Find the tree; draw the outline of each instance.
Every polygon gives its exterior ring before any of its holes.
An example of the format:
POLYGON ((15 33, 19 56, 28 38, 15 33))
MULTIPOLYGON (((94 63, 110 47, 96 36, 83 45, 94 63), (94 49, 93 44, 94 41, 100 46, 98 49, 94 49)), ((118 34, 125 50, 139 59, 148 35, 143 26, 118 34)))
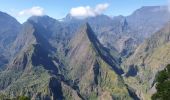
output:
POLYGON ((165 69, 159 72, 158 73, 156 77, 156 83, 157 81, 156 85, 156 89, 157 91, 154 95, 153 93, 152 100, 170 100, 170 64, 168 64, 165 69))

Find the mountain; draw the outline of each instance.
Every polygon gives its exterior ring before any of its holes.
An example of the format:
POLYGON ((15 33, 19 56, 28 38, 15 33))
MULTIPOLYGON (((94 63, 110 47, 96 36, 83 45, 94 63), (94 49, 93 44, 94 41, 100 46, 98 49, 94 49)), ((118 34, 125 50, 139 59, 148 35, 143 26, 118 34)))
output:
POLYGON ((169 46, 170 40, 169 42, 170 30, 170 23, 168 23, 160 30, 154 34, 138 47, 133 55, 128 58, 124 63, 123 66, 125 69, 127 73, 128 78, 126 80, 129 85, 133 84, 137 84, 134 86, 135 85, 131 86, 136 89, 143 99, 149 98, 154 92, 154 83, 155 75, 156 75, 158 71, 162 70, 168 63, 169 65, 170 57, 169 52, 170 44, 169 46), (132 74, 132 73, 136 73, 137 74, 132 74))
POLYGON ((113 54, 101 45, 101 44, 97 38, 89 25, 90 24, 84 24, 79 30, 72 40, 70 41, 69 48, 67 55, 68 66, 70 70, 68 73, 69 77, 76 81, 80 91, 80 94, 86 99, 105 99, 107 98, 108 100, 113 99, 119 99, 123 98, 130 99, 131 97, 129 94, 129 92, 120 75, 124 73, 123 72, 122 70, 119 66, 119 62, 118 58, 115 57, 116 52, 113 52, 113 54))
MULTIPOLYGON (((112 49, 116 49, 121 55, 126 57, 130 55, 133 53, 137 46, 141 43, 147 38, 148 38, 154 33, 163 27, 170 19, 170 13, 168 10, 167 6, 145 6, 135 11, 131 15, 127 16, 121 16, 109 17, 105 15, 99 15, 94 17, 90 17, 82 20, 81 19, 77 19, 72 16, 69 13, 63 20, 63 22, 68 23, 70 23, 70 26, 80 26, 81 23, 88 22, 94 31, 101 43, 106 47, 112 49)), ((75 29, 77 28, 73 28, 71 29, 75 29)))
POLYGON ((129 35, 128 36, 128 31, 129 29, 128 24, 124 16, 119 16, 112 18, 108 16, 104 15, 99 15, 95 17, 91 17, 84 19, 77 19, 71 16, 72 15, 67 15, 66 18, 64 18, 62 22, 70 27, 71 27, 71 29, 75 30, 79 29, 79 26, 83 23, 88 22, 89 24, 92 28, 100 41, 105 47, 119 51, 119 53, 124 52, 124 56, 125 55, 128 55, 129 52, 128 52, 125 54, 124 45, 126 45, 128 43, 128 45, 133 41, 132 46, 128 48, 127 47, 127 51, 133 49, 134 49, 134 47, 133 43, 135 44, 135 39, 129 35), (130 43, 129 42, 130 41, 131 41, 130 43), (118 42, 119 41, 121 42, 118 42))
POLYGON ((53 55, 53 51, 55 50, 50 44, 44 36, 44 35, 46 31, 42 26, 40 26, 32 21, 28 21, 22 25, 22 39, 21 37, 16 40, 21 42, 17 45, 21 48, 12 61, 7 66, 6 70, 2 71, 0 74, 1 79, 0 83, 0 87, 1 93, 5 95, 10 98, 15 97, 19 95, 24 95, 37 99, 43 99, 47 100, 52 99, 54 100, 59 99, 64 99, 63 95, 67 95, 67 93, 69 93, 68 95, 72 95, 77 98, 79 98, 79 97, 76 91, 65 82, 66 81, 63 77, 59 72, 59 70, 62 65, 58 60, 57 58, 50 56, 53 55), (65 94, 61 92, 66 91, 65 94))
POLYGON ((137 95, 142 99, 148 99, 155 90, 153 84, 155 74, 165 66, 167 65, 169 61, 168 54, 168 47, 165 42, 160 42, 161 40, 165 41, 168 36, 169 32, 169 25, 166 25, 170 19, 170 13, 167 8, 166 6, 145 6, 135 11, 135 12, 128 16, 118 16, 113 18, 112 21, 114 23, 112 27, 113 29, 105 32, 99 39, 104 40, 103 44, 106 44, 106 46, 114 47, 121 55, 124 58, 123 56, 128 57, 125 61, 122 59, 123 64, 121 65, 124 70, 126 73, 124 79, 130 88, 133 87, 136 92, 137 95), (153 49, 153 45, 157 45, 156 47, 160 49, 153 49), (151 48, 151 51, 147 52, 148 48, 150 50, 151 48), (157 32, 161 29, 162 32, 157 32), (147 39, 144 43, 142 42, 146 39, 147 39), (145 42, 147 41, 151 41, 149 43, 145 42), (164 45, 164 47, 161 46, 164 45), (156 31, 157 33, 155 34, 156 31), (163 34, 160 33, 165 33, 163 34), (167 35, 164 34, 166 33, 167 35))
POLYGON ((4 95, 9 98, 12 98, 20 95, 24 95, 36 99, 54 100, 59 99, 71 99, 75 100, 90 99, 94 98, 95 99, 99 98, 102 99, 107 97, 108 99, 119 98, 123 98, 130 99, 134 96, 132 94, 122 79, 121 74, 123 74, 123 70, 119 66, 119 57, 117 51, 110 51, 103 46, 99 41, 94 33, 88 24, 84 24, 75 35, 76 36, 65 37, 65 35, 70 34, 68 29, 66 29, 66 25, 61 24, 56 20, 47 16, 43 16, 41 17, 32 17, 25 22, 22 26, 20 31, 14 42, 12 47, 14 50, 12 60, 6 65, 6 69, 0 72, 0 93, 4 95))
POLYGON ((19 32, 20 28, 20 26, 21 26, 19 22, 11 16, 3 12, 0 12, 0 27, 1 25, 0 30, 0 67, 1 67, 9 61, 12 54, 10 53, 10 49, 12 46, 12 44, 15 40, 19 32))
POLYGON ((109 17, 105 15, 99 15, 94 17, 90 17, 82 20, 74 18, 70 15, 59 21, 48 16, 35 16, 31 17, 24 23, 22 25, 10 16, 4 13, 0 12, 0 23, 4 23, 0 29, 0 67, 4 67, 0 72, 0 100, 2 96, 6 99, 12 98, 18 96, 26 96, 33 99, 52 100, 59 100, 63 99, 70 100, 85 100, 98 99, 102 100, 123 99, 130 100, 149 99, 155 91, 155 76, 159 70, 162 70, 169 62, 169 45, 170 23, 166 24, 169 20, 169 13, 166 6, 158 6, 150 7, 146 6, 139 9, 129 16, 121 16, 109 17))
POLYGON ((127 20, 129 27, 131 27, 132 30, 132 34, 136 34, 139 39, 142 38, 146 39, 147 38, 149 37, 154 33, 161 29, 170 19, 170 13, 167 6, 144 6, 137 10, 129 16, 125 17, 127 18, 127 20))

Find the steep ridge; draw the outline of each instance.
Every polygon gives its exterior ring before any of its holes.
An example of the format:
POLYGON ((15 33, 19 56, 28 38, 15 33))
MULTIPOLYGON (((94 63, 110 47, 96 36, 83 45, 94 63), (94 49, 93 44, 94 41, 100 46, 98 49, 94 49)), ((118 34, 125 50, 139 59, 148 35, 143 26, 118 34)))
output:
MULTIPOLYGON (((116 73, 120 75, 124 73, 122 71, 119 67, 119 62, 120 64, 119 59, 117 55, 119 54, 115 51, 112 51, 112 53, 116 54, 112 56, 110 53, 111 53, 107 48, 103 47, 101 43, 99 41, 94 33, 88 23, 86 23, 86 24, 82 26, 72 40, 71 39, 70 48, 71 48, 69 52, 71 54, 70 57, 71 58, 74 56, 81 56, 80 55, 76 53, 82 53, 83 51, 83 50, 87 49, 84 53, 88 53, 88 52, 88 48, 89 48, 89 50, 91 50, 95 51, 96 55, 100 55, 98 56, 100 57, 106 62, 111 65, 112 67, 116 72, 116 73), (112 66, 113 64, 115 66, 112 66)), ((82 61, 84 59, 83 57, 82 61)), ((70 59, 73 60, 74 60, 74 59, 70 59)), ((80 58, 82 57, 78 57, 80 58)))
MULTIPOLYGON (((154 90, 154 80, 156 73, 160 70, 164 69, 164 65, 165 67, 170 61, 170 57, 169 53, 170 49, 170 44, 169 40, 170 34, 170 23, 168 23, 160 30, 154 34, 137 48, 134 54, 130 57, 124 62, 123 66, 127 71, 128 75, 129 74, 128 69, 132 71, 136 71, 136 75, 133 76, 126 79, 127 83, 129 83, 129 85, 134 84, 136 84, 135 86, 133 85, 133 86, 137 91, 143 99, 150 98, 151 94, 153 94, 154 90)), ((127 76, 132 76, 130 75, 129 75, 127 76)))
POLYGON ((12 54, 11 55, 10 49, 12 46, 12 45, 16 38, 19 32, 21 24, 20 26, 20 24, 16 19, 9 15, 3 12, 0 12, 0 27, 1 25, 0 30, 0 67, 1 67, 9 61, 12 54))
POLYGON ((62 67, 62 65, 58 60, 56 57, 52 57, 52 55, 55 49, 53 48, 43 35, 46 30, 42 27, 31 21, 27 21, 27 22, 23 24, 22 33, 23 35, 16 40, 19 44, 15 45, 20 48, 20 51, 16 54, 16 58, 15 56, 12 62, 7 65, 7 69, 1 72, 0 75, 1 79, 0 80, 0 87, 1 93, 6 95, 9 98, 15 97, 21 95, 25 95, 30 97, 34 99, 43 99, 47 100, 50 99, 54 100, 58 99, 62 99, 67 98, 65 97, 76 99, 74 98, 80 99, 80 98, 75 90, 67 83, 64 77, 60 72, 60 67, 62 67), (67 96, 72 96, 70 97, 67 96))
MULTIPOLYGON (((67 23, 60 22, 57 20, 48 16, 34 16, 28 19, 28 20, 33 22, 45 29, 45 31, 43 32, 41 32, 44 37, 49 43, 50 45, 56 49, 56 53, 59 58, 64 58, 65 54, 67 51, 67 45, 70 40, 73 36, 72 34, 76 31, 76 28, 73 32, 72 29, 73 31, 72 27, 73 26, 67 23)), ((78 28, 77 25, 76 27, 78 28)))
POLYGON ((67 56, 67 60, 69 65, 67 66, 69 70, 68 72, 69 77, 74 80, 78 87, 81 95, 86 99, 106 99, 110 100, 115 99, 129 99, 131 98, 128 92, 128 90, 123 81, 120 75, 124 72, 119 67, 119 61, 117 57, 111 56, 111 52, 107 51, 100 43, 92 30, 89 25, 90 24, 84 24, 77 33, 71 41, 70 40, 69 48, 67 56))

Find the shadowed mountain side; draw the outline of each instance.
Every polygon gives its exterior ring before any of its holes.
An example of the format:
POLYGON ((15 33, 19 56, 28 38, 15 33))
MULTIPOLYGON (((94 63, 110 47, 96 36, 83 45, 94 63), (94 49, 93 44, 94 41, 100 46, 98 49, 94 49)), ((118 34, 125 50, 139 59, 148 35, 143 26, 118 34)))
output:
POLYGON ((79 99, 80 99, 78 92, 72 88, 73 86, 68 82, 70 81, 65 79, 60 70, 63 66, 63 65, 56 57, 52 57, 52 54, 54 54, 55 50, 50 44, 44 36, 47 32, 43 27, 39 26, 35 23, 29 21, 25 23, 24 22, 22 29, 21 33, 20 33, 22 37, 18 37, 16 41, 17 45, 14 46, 14 48, 18 48, 19 52, 16 53, 16 57, 14 57, 13 61, 7 65, 7 69, 1 72, 0 75, 0 93, 2 93, 8 96, 9 96, 9 98, 18 96, 19 95, 26 95, 32 98, 37 99, 49 100, 54 99, 52 100, 68 98, 79 99))
POLYGON ((9 60, 13 57, 13 55, 10 51, 11 46, 12 48, 13 43, 18 35, 18 34, 20 30, 21 25, 20 24, 16 19, 9 15, 3 12, 0 12, 0 27, 1 25, 0 30, 0 69, 5 65, 3 64, 7 64, 9 60))

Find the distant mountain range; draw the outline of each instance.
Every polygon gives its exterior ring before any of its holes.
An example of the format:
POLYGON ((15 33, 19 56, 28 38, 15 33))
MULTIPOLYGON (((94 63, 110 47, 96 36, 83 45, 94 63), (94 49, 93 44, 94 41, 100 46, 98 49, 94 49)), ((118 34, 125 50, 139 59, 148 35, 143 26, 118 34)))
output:
POLYGON ((97 35, 102 44, 104 44, 106 47, 111 48, 113 47, 124 56, 128 56, 133 50, 137 46, 147 38, 164 26, 170 19, 170 14, 168 10, 167 6, 145 6, 135 11, 135 12, 128 16, 116 16, 112 18, 105 15, 100 15, 95 17, 91 17, 83 20, 78 20, 73 17, 70 16, 72 15, 65 16, 67 17, 63 19, 64 22, 68 22, 75 25, 71 25, 73 26, 86 22, 88 22, 92 28, 93 30, 97 35), (127 46, 128 44, 128 48, 127 46))
POLYGON ((155 93, 155 76, 159 70, 164 69, 166 65, 170 63, 169 37, 170 33, 170 14, 166 6, 153 6, 151 7, 147 6, 139 9, 129 16, 121 16, 109 17, 105 15, 101 15, 80 20, 73 17, 69 14, 60 21, 57 20, 48 16, 35 16, 31 17, 25 22, 21 24, 14 18, 7 14, 0 11, 0 92, 0 99, 14 98, 18 96, 25 96, 37 100, 116 100, 114 99, 123 100, 137 100, 141 99, 146 100, 150 99, 152 94, 155 93))

